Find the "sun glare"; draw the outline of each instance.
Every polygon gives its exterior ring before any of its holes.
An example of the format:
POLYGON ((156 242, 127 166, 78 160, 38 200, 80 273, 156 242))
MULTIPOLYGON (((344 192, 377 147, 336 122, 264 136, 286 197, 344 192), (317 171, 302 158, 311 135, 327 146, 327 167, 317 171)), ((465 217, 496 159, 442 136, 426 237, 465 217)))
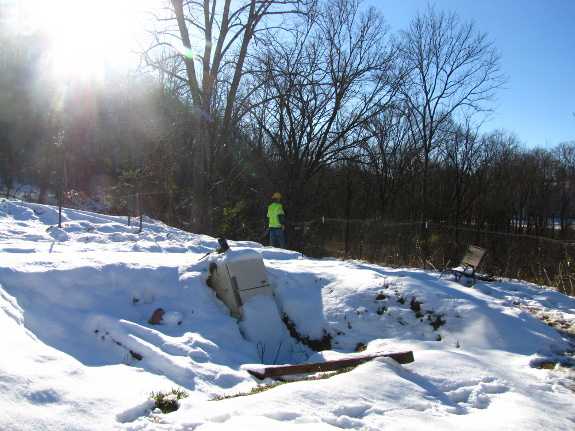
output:
POLYGON ((129 51, 134 42, 133 21, 137 0, 38 0, 31 2, 33 6, 30 13, 35 26, 45 32, 49 40, 46 58, 56 76, 61 78, 94 79, 102 76, 107 68, 124 68, 128 66, 129 51))

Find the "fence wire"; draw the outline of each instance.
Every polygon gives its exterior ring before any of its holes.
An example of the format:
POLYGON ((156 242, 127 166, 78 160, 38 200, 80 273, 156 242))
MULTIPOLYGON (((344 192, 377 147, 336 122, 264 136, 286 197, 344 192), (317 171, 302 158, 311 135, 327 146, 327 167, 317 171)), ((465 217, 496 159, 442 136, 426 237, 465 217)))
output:
MULTIPOLYGON (((288 248, 314 258, 328 257, 361 260, 385 266, 408 266, 429 269, 442 270, 449 262, 461 259, 469 245, 475 245, 487 249, 478 271, 483 279, 493 281, 506 278, 516 279, 554 287, 564 293, 575 297, 575 241, 557 240, 563 232, 552 230, 547 237, 523 234, 488 231, 471 226, 450 226, 433 222, 369 220, 352 220, 322 217, 311 221, 289 224, 286 232, 288 248)), ((269 241, 265 234, 265 223, 238 221, 220 234, 232 240, 253 241, 268 245, 269 241)), ((121 196, 112 213, 140 217, 148 211, 140 198, 153 193, 121 196)), ((21 193, 18 198, 35 201, 31 193, 21 193)), ((164 209, 164 220, 171 225, 171 206, 167 217, 164 209)), ((76 207, 72 201, 68 201, 65 206, 76 207)), ((148 214, 156 219, 159 214, 148 214)))
POLYGON ((574 282, 575 242, 523 234, 496 232, 468 227, 457 227, 428 222, 393 222, 378 220, 349 220, 324 218, 297 225, 288 234, 288 247, 297 250, 310 257, 331 257, 362 260, 387 266, 409 266, 441 270, 450 262, 461 260, 469 244, 485 248, 487 252, 478 270, 487 281, 506 278, 519 279, 558 288, 561 292, 571 295, 575 295, 574 282))

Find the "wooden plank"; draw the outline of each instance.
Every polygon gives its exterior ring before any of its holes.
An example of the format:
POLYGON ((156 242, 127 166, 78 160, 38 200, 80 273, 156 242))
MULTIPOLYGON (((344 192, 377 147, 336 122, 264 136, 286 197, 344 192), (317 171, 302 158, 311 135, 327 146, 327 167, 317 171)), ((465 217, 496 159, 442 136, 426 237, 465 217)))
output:
POLYGON ((414 361, 413 351, 407 351, 396 353, 385 353, 373 355, 329 361, 292 365, 288 365, 272 367, 266 367, 263 372, 247 369, 250 373, 259 379, 263 379, 269 377, 276 377, 288 375, 309 374, 320 372, 335 371, 348 367, 354 367, 378 357, 389 357, 401 364, 410 363, 414 361))

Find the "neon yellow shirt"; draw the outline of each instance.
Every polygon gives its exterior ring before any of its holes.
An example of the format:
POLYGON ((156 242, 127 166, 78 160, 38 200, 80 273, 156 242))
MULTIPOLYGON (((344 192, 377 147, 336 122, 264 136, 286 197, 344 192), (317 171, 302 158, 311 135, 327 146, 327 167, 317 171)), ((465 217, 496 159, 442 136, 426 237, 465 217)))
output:
POLYGON ((275 202, 268 207, 267 217, 269 218, 269 227, 278 228, 282 226, 281 220, 284 213, 283 208, 281 203, 275 202))

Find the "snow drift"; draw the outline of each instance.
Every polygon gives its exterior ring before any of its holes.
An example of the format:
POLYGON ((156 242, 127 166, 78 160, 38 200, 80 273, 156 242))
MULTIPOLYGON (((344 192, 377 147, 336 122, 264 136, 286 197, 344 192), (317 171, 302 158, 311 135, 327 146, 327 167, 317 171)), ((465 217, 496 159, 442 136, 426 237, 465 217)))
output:
POLYGON ((64 208, 61 228, 56 208, 4 199, 0 204, 0 401, 0 428, 15 430, 139 430, 310 429, 355 429, 359 430, 404 429, 531 429, 562 430, 575 428, 572 330, 575 319, 575 300, 551 289, 518 281, 478 282, 472 287, 439 277, 439 272, 410 268, 391 268, 363 262, 307 258, 296 252, 266 247, 256 243, 228 240, 233 251, 262 255, 276 301, 258 295, 245 305, 245 317, 238 322, 207 284, 210 263, 224 257, 213 252, 219 245, 214 238, 184 232, 145 218, 141 234, 123 218, 64 208), (246 366, 318 361, 354 357, 358 348, 365 354, 413 350, 416 362, 402 366, 389 358, 379 358, 328 379, 290 382, 252 395, 212 400, 249 392, 262 383, 246 371, 246 366), (175 413, 163 414, 154 408, 150 393, 182 387, 189 393, 175 413), (165 313, 161 326, 148 323, 152 313, 160 307, 165 313), (329 350, 313 351, 313 340, 328 340, 329 350), (562 327, 552 327, 533 314, 544 317, 547 323, 560 322, 562 327))

